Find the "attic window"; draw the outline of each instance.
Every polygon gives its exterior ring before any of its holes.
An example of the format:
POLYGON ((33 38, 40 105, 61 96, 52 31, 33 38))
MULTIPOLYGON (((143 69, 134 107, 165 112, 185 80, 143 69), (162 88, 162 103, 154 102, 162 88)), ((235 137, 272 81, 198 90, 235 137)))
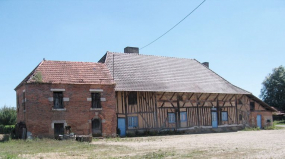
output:
POLYGON ((25 100, 26 96, 25 98, 25 92, 23 92, 22 95, 23 98, 22 101, 23 110, 27 110, 25 108, 25 100))
POLYGON ((250 102, 250 111, 254 111, 255 109, 255 102, 250 102))
POLYGON ((238 104, 243 104, 242 100, 240 98, 238 101, 238 104))
POLYGON ((131 105, 136 105, 137 103, 137 92, 130 92, 128 96, 128 104, 131 105))

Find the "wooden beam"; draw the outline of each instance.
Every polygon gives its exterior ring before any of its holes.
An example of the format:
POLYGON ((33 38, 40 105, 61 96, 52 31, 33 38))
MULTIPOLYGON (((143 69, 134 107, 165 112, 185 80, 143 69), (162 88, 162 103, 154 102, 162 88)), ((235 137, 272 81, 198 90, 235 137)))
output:
POLYGON ((177 95, 177 111, 178 115, 177 113, 178 118, 176 122, 176 128, 180 128, 180 101, 179 103, 180 98, 183 98, 181 96, 177 95))
POLYGON ((154 107, 155 112, 154 114, 155 116, 154 117, 156 126, 155 124, 155 127, 158 128, 157 114, 157 106, 156 93, 152 94, 154 95, 155 101, 155 109, 154 107))
MULTIPOLYGON (((217 115, 218 125, 220 125, 221 121, 220 123, 219 110, 219 101, 217 96, 216 100, 217 104, 217 115)), ((219 94, 218 95, 219 97, 219 94)))
POLYGON ((235 100, 236 114, 236 124, 238 124, 239 123, 238 118, 237 104, 237 99, 238 101, 237 96, 236 94, 235 96, 235 100))
POLYGON ((202 108, 204 106, 211 94, 210 93, 203 103, 202 108))
MULTIPOLYGON (((199 114, 199 99, 197 93, 196 95, 196 100, 197 98, 196 102, 197 100, 196 106, 197 104, 197 113, 198 125, 200 128, 200 121, 199 117, 200 119, 199 114)), ((201 97, 201 96, 200 95, 200 97, 201 97)))
POLYGON ((126 126, 126 130, 128 130, 128 122, 127 109, 126 95, 128 93, 124 92, 124 97, 125 111, 125 119, 126 117, 125 122, 126 126))

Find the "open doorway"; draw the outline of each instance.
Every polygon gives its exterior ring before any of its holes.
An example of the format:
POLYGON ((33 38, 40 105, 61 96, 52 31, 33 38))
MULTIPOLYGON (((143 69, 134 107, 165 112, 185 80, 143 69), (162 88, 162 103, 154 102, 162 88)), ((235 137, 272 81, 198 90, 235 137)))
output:
POLYGON ((55 139, 60 139, 59 135, 64 135, 64 123, 54 123, 54 135, 55 139))
POLYGON ((102 136, 101 120, 97 119, 93 119, 92 122, 92 135, 93 137, 97 137, 102 136))

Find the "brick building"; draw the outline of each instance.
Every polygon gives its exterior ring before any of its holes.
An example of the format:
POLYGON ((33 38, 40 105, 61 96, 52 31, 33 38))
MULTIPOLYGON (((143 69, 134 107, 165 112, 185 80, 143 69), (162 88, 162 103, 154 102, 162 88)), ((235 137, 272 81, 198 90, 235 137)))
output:
POLYGON ((17 96, 17 122, 25 122, 28 132, 31 132, 35 136, 52 137, 55 135, 66 133, 66 128, 71 127, 71 132, 82 135, 105 136, 116 136, 116 123, 117 123, 115 106, 116 106, 115 92, 114 89, 115 85, 107 68, 104 64, 87 62, 46 61, 44 60, 15 88, 17 96))

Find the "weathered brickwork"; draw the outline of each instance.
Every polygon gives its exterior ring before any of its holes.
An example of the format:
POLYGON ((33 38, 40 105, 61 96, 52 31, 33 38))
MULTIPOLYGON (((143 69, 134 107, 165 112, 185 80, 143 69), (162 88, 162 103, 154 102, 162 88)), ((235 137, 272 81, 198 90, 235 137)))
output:
POLYGON ((27 130, 33 134, 33 136, 53 137, 54 135, 53 123, 64 123, 65 126, 71 126, 71 131, 79 135, 88 135, 92 134, 92 119, 99 119, 102 123, 102 136, 115 136, 117 123, 116 112, 116 102, 114 89, 115 85, 102 85, 80 84, 34 84, 25 84, 17 89, 16 91, 20 100, 22 97, 22 93, 25 88, 26 103, 25 101, 26 110, 24 113, 22 105, 20 106, 17 114, 18 122, 23 121, 27 124, 27 130), (107 101, 101 101, 102 110, 91 110, 91 101, 86 98, 91 98, 91 94, 90 89, 102 89, 101 98, 105 98, 107 101), (53 96, 53 91, 50 89, 66 89, 63 92, 63 97, 69 100, 63 101, 64 110, 57 110, 53 109, 54 103, 51 99, 53 96))

